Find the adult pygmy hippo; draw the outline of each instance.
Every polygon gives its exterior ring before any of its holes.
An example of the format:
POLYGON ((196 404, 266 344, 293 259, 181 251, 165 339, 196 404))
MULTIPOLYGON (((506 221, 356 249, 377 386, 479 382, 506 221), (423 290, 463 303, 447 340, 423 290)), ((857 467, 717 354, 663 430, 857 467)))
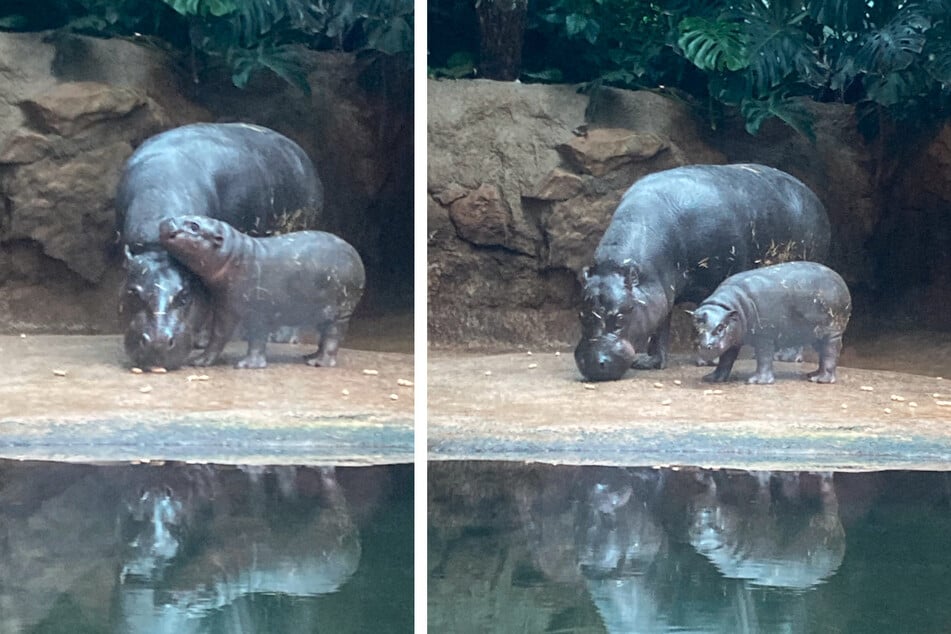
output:
POLYGON ((589 380, 617 380, 635 363, 635 343, 650 337, 647 360, 637 367, 664 368, 667 363, 672 308, 677 301, 699 302, 727 277, 736 272, 775 262, 806 259, 822 260, 829 249, 830 228, 825 209, 814 193, 797 179, 781 171, 757 164, 692 165, 659 172, 640 179, 625 193, 594 255, 594 264, 584 271, 581 339, 574 353, 579 371, 589 380))
POLYGON ((201 216, 186 216, 163 220, 160 226, 161 244, 175 257, 201 278, 210 291, 214 313, 211 340, 194 365, 209 365, 215 362, 239 323, 243 323, 248 343, 248 354, 236 364, 237 368, 266 368, 265 349, 269 334, 278 326, 316 326, 320 339, 317 352, 304 357, 311 366, 335 366, 339 342, 345 337, 349 320, 364 290, 365 272, 361 259, 353 247, 333 234, 316 231, 304 231, 266 238, 253 238, 238 231, 225 222, 201 216))
POLYGON ((164 218, 188 215, 203 215, 228 221, 242 231, 261 234, 316 226, 323 207, 323 187, 308 156, 296 143, 274 131, 257 125, 237 124, 194 124, 173 129, 148 139, 129 158, 122 173, 116 200, 117 221, 127 256, 127 274, 119 304, 119 325, 125 332, 124 345, 127 354, 136 366, 180 367, 193 347, 193 339, 207 318, 205 290, 190 271, 169 256, 159 243, 159 224, 164 218))
POLYGON ((742 345, 751 344, 755 347, 756 370, 747 382, 758 384, 775 382, 772 367, 774 353, 778 346, 812 344, 819 354, 819 368, 807 375, 812 382, 834 383, 837 363, 842 344, 842 336, 851 315, 851 297, 846 284, 839 275, 827 267, 813 262, 791 262, 738 273, 726 279, 694 312, 693 317, 698 336, 698 350, 701 357, 710 361, 719 356, 717 368, 705 377, 706 381, 720 382, 727 380, 742 345))

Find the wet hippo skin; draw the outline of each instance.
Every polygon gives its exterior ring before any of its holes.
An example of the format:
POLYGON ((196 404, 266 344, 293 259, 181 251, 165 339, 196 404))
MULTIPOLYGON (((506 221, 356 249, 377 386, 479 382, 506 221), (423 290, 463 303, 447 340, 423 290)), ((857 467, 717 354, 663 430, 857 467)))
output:
POLYGON ((720 358, 717 368, 705 377, 705 381, 718 382, 727 380, 741 347, 745 344, 754 346, 757 365, 755 373, 748 379, 749 383, 766 384, 774 382, 772 363, 775 350, 780 346, 813 345, 819 355, 819 369, 806 375, 812 382, 835 383, 838 358, 842 347, 842 336, 851 316, 851 297, 847 286, 839 275, 827 267, 814 262, 791 262, 738 273, 725 280, 694 312, 694 325, 698 334, 698 353, 705 359, 720 358))
POLYGON ((163 246, 200 278, 209 291, 214 315, 210 342, 201 355, 193 361, 193 365, 211 365, 217 360, 239 323, 243 324, 248 343, 248 354, 235 365, 239 368, 266 368, 265 349, 269 334, 281 326, 315 326, 320 340, 317 352, 304 357, 310 366, 336 366, 338 348, 347 331, 349 320, 364 291, 365 273, 361 259, 353 247, 341 239, 326 232, 304 231, 263 238, 253 238, 236 230, 225 222, 200 216, 164 219, 160 225, 160 239, 163 246))
POLYGON ((135 151, 124 167, 116 198, 117 226, 126 254, 126 276, 118 306, 120 328, 124 331, 124 348, 133 365, 173 368, 182 365, 192 348, 197 334, 207 319, 207 291, 188 269, 169 256, 159 243, 159 223, 168 216, 199 215, 223 219, 243 231, 261 235, 318 226, 323 206, 323 186, 308 156, 296 143, 272 130, 258 126, 236 123, 232 124, 195 124, 176 128, 150 138, 135 151))
POLYGON ((800 181, 782 171, 756 164, 687 166, 659 172, 639 180, 625 193, 594 255, 594 263, 583 272, 582 336, 575 352, 576 365, 587 380, 617 380, 632 366, 643 369, 667 367, 671 313, 675 303, 682 301, 700 302, 727 276, 762 265, 792 260, 824 260, 829 250, 830 228, 826 211, 816 195, 800 181), (636 359, 635 343, 649 340, 646 358, 636 359))

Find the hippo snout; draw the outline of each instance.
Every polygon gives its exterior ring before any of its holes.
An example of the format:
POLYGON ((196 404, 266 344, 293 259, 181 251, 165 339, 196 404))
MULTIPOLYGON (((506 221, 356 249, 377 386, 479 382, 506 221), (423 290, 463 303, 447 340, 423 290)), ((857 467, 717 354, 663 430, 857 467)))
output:
POLYGON ((635 357, 635 350, 629 341, 615 335, 607 335, 593 338, 583 337, 576 348, 574 354, 577 367, 585 378, 592 381, 604 381, 620 379, 631 366, 635 357))
POLYGON ((192 347, 192 338, 187 329, 168 326, 158 328, 150 327, 140 324, 139 328, 130 328, 125 334, 125 351, 134 364, 140 367, 163 367, 170 370, 180 367, 184 364, 192 347))

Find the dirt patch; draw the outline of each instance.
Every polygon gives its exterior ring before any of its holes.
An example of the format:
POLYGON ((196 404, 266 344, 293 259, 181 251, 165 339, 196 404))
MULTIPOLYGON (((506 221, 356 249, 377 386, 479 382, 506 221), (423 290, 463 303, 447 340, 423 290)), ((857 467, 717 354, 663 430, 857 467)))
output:
POLYGON ((0 377, 0 452, 5 457, 38 456, 21 448, 47 447, 48 458, 71 459, 81 454, 99 456, 97 444, 122 447, 111 459, 198 459, 247 462, 258 459, 282 462, 285 455, 307 460, 319 446, 322 457, 329 450, 340 459, 362 463, 411 461, 414 400, 414 386, 399 383, 413 380, 412 354, 341 349, 338 368, 311 368, 299 358, 313 347, 269 344, 266 370, 236 370, 229 366, 243 354, 246 344, 234 342, 223 353, 227 364, 206 368, 185 368, 163 374, 131 372, 117 336, 0 336, 0 352, 16 369, 0 377))
POLYGON ((700 381, 710 368, 697 368, 687 355, 675 355, 670 367, 662 371, 631 371, 620 381, 593 384, 582 382, 570 351, 481 355, 431 349, 428 367, 428 440, 432 458, 511 459, 610 464, 687 464, 716 467, 755 465, 762 467, 863 469, 877 467, 951 465, 951 380, 929 376, 840 367, 836 385, 814 385, 803 378, 816 365, 776 363, 776 384, 765 386, 745 384, 755 365, 751 359, 738 360, 730 383, 713 385, 700 381))

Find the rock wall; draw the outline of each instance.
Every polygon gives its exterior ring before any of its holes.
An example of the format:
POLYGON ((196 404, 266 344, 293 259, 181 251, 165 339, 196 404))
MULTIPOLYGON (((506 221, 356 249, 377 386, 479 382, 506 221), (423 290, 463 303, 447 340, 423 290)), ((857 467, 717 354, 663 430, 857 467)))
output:
POLYGON ((222 71, 192 81, 166 53, 150 46, 123 40, 102 40, 71 35, 0 33, 0 332, 114 332, 116 328, 116 294, 123 271, 115 239, 113 198, 121 167, 137 145, 157 132, 190 122, 243 120, 272 127, 294 139, 313 157, 326 187, 327 223, 321 227, 339 234, 357 247, 366 262, 369 284, 364 304, 409 306, 412 292, 412 202, 412 80, 407 70, 396 67, 374 69, 352 55, 307 52, 312 97, 274 78, 262 76, 246 91, 236 90, 222 71), (380 74, 389 79, 389 86, 372 83, 380 74))
MULTIPOLYGON (((428 265, 430 339, 436 343, 487 347, 499 344, 574 346, 579 332, 576 313, 580 303, 579 271, 589 260, 623 192, 637 179, 651 172, 691 163, 761 162, 792 173, 814 189, 827 207, 834 231, 830 263, 850 284, 861 305, 887 291, 888 282, 906 279, 901 269, 918 262, 917 275, 942 297, 949 298, 950 267, 921 263, 915 259, 925 231, 934 256, 927 261, 951 263, 951 224, 945 211, 951 199, 951 170, 943 169, 951 159, 951 134, 946 130, 928 149, 895 176, 884 178, 885 163, 857 132, 851 106, 803 102, 815 117, 815 143, 776 121, 767 122, 755 138, 747 133, 740 118, 729 119, 715 131, 690 104, 670 93, 602 89, 585 96, 571 87, 476 81, 429 81, 428 265), (903 235, 902 257, 888 251, 887 242, 903 235), (905 221, 918 218, 922 228, 914 229, 905 221)), ((675 313, 675 344, 682 348, 691 334, 686 319, 675 313)), ((946 311, 935 311, 932 326, 951 327, 946 311)))
POLYGON ((623 192, 640 176, 679 165, 698 162, 723 163, 727 159, 708 144, 686 105, 650 92, 635 93, 606 89, 591 99, 569 86, 534 86, 486 81, 429 82, 428 207, 429 334, 432 342, 480 345, 517 342, 529 345, 564 345, 577 343, 578 274, 590 258, 623 192))

